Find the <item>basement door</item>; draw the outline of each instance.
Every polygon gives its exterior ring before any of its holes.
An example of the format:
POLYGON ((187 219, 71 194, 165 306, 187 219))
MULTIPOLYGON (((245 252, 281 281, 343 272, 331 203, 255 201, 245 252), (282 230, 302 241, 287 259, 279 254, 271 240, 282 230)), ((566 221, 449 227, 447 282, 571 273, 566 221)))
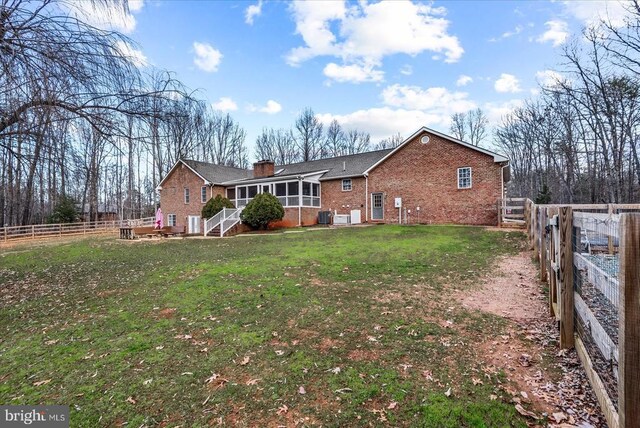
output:
POLYGON ((372 193, 371 196, 372 215, 371 218, 373 220, 383 220, 383 193, 372 193))
POLYGON ((191 234, 199 234, 200 232, 200 216, 188 216, 188 233, 191 234))

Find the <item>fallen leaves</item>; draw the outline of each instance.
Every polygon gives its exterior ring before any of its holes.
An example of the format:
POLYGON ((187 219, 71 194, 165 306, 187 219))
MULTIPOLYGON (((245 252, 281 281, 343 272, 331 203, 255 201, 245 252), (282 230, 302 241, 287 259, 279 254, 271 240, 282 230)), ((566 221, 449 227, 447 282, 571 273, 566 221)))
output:
POLYGON ((518 359, 519 364, 524 367, 528 367, 531 366, 531 356, 527 354, 521 354, 519 358, 518 359))
POLYGON ((567 415, 565 413, 561 412, 556 412, 552 414, 552 416, 556 423, 562 423, 563 421, 568 419, 567 415))
POLYGON ((422 370, 422 375, 425 379, 429 381, 433 381, 434 380, 433 378, 432 371, 430 370, 424 370, 423 372, 422 370))
POLYGON ((250 363, 250 358, 249 356, 245 356, 239 364, 239 365, 244 366, 245 366, 250 363))
POLYGON ((130 404, 134 405, 138 402, 132 397, 134 396, 129 396, 125 401, 130 404))
POLYGON ((302 395, 306 394, 306 388, 305 390, 304 386, 300 386, 298 390, 298 393, 302 395))
POLYGON ((522 415, 533 419, 539 419, 537 415, 534 413, 523 408, 522 405, 518 404, 516 404, 515 407, 516 411, 522 415))
POLYGON ((48 379, 46 380, 38 381, 33 383, 33 386, 40 386, 45 385, 51 382, 52 380, 53 379, 48 379))
POLYGON ((220 375, 216 373, 213 373, 209 378, 205 379, 204 383, 207 384, 212 382, 217 379, 220 375))
POLYGON ((289 409, 287 405, 281 405, 283 406, 279 407, 277 411, 275 412, 279 415, 283 415, 287 413, 289 409))

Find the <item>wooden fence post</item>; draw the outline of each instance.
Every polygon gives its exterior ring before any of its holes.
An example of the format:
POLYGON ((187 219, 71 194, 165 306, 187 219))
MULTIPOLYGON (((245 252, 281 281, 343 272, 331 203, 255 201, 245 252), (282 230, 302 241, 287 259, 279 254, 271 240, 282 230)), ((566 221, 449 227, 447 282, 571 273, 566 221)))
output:
POLYGON ((560 347, 563 349, 571 349, 574 345, 574 297, 573 274, 573 252, 572 245, 573 241, 572 236, 573 229, 572 208, 568 206, 560 207, 559 225, 560 237, 560 290, 561 294, 560 311, 560 347))
POLYGON ((529 224, 530 230, 529 229, 530 249, 534 250, 534 245, 536 234, 535 228, 536 226, 536 220, 535 216, 536 210, 536 206, 533 202, 529 200, 529 212, 530 220, 529 224))
POLYGON ((542 206, 540 210, 540 282, 547 282, 547 254, 546 237, 547 215, 547 207, 542 206))
MULTIPOLYGON (((556 294, 557 279, 557 275, 554 266, 556 262, 555 257, 555 227, 551 227, 549 237, 549 284, 549 305, 550 315, 556 316, 553 305, 556 294)), ((554 213, 553 209, 549 208, 548 214, 550 218, 553 218, 554 213)))
MULTIPOLYGON (((611 255, 615 254, 614 253, 614 243, 613 238, 610 234, 608 237, 608 253, 611 255)), ((614 212, 614 209, 613 204, 608 204, 608 213, 610 217, 614 212)))
POLYGON ((620 289, 619 338, 619 362, 618 403, 620 428, 640 428, 640 422, 640 213, 630 213, 621 215, 620 228, 620 270, 619 285, 620 289))
POLYGON ((537 228, 538 218, 537 214, 538 210, 538 206, 533 204, 532 211, 532 243, 531 241, 533 252, 534 260, 538 261, 539 253, 538 255, 537 236, 537 228))
POLYGON ((531 232, 531 228, 530 223, 531 225, 530 206, 530 200, 526 199, 524 203, 524 213, 525 229, 527 234, 527 238, 530 239, 531 232))

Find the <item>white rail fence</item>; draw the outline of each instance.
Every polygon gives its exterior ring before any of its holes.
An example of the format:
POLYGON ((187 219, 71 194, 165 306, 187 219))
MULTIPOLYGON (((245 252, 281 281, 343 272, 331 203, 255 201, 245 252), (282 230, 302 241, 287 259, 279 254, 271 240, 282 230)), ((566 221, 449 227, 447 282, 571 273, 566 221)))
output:
POLYGON ((5 244, 15 242, 30 240, 47 239, 66 236, 96 234, 117 233, 121 227, 153 226, 155 221, 155 217, 148 217, 139 219, 88 222, 70 223, 44 224, 21 226, 0 227, 0 244, 5 244))

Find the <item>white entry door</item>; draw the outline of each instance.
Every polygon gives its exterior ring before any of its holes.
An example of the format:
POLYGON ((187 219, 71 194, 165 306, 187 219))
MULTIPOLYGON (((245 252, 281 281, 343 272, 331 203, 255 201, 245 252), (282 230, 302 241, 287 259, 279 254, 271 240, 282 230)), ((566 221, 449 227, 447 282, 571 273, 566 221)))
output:
POLYGON ((200 232, 200 216, 188 216, 188 233, 191 234, 199 234, 200 232))

